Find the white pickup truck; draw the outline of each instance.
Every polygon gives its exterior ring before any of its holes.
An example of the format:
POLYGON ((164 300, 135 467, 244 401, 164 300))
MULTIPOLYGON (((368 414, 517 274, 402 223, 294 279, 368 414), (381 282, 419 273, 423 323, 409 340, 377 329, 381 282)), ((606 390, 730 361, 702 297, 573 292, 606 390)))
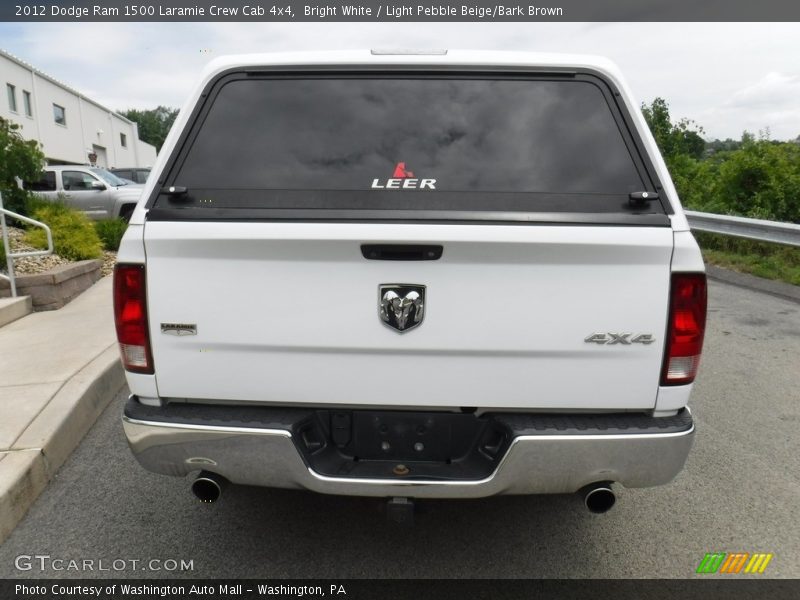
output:
POLYGON ((616 502, 612 482, 633 488, 666 484, 682 469, 693 441, 694 425, 687 405, 699 362, 705 325, 706 291, 704 265, 662 158, 637 105, 614 65, 595 57, 479 52, 394 53, 362 52, 231 56, 212 62, 175 122, 121 245, 114 281, 116 327, 131 396, 124 410, 124 428, 133 453, 145 469, 178 477, 200 472, 192 489, 202 501, 215 501, 226 482, 388 498, 399 514, 417 498, 473 498, 498 494, 583 493, 589 510, 602 513, 616 502))

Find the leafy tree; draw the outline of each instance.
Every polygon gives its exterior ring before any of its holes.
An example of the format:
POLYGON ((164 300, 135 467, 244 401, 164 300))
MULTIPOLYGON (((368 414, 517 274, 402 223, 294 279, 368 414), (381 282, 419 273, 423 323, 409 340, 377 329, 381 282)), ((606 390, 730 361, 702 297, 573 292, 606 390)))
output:
POLYGON ((800 222, 800 146, 793 143, 775 143, 765 137, 757 140, 751 135, 745 135, 738 150, 722 154, 717 159, 718 182, 717 203, 726 205, 726 212, 757 218, 789 222, 800 222))
POLYGON ((2 192, 4 207, 12 211, 25 214, 25 205, 30 193, 19 188, 16 178, 28 181, 38 180, 44 164, 45 157, 39 146, 38 142, 34 140, 24 140, 19 131, 20 125, 0 117, 0 192, 2 192))
POLYGON ((691 120, 685 118, 675 123, 671 121, 668 104, 663 98, 657 97, 649 106, 642 104, 642 112, 668 165, 672 158, 683 155, 687 155, 695 159, 699 159, 703 157, 706 145, 702 135, 704 131, 698 124, 691 120))
POLYGON ((686 208, 711 212, 728 212, 722 207, 714 207, 717 187, 717 165, 709 160, 697 160, 686 154, 671 157, 668 167, 672 178, 682 203, 686 208))
POLYGON ((707 201, 710 188, 712 184, 710 171, 701 161, 705 153, 705 142, 701 135, 705 131, 693 121, 684 118, 674 124, 670 117, 668 104, 663 98, 657 97, 650 105, 642 104, 642 112, 667 165, 679 195, 685 205, 692 208, 702 208, 707 201))
POLYGON ((741 146, 741 142, 727 137, 725 140, 714 139, 706 144, 706 153, 707 155, 722 151, 730 151, 739 149, 741 146))
POLYGON ((159 106, 155 109, 145 110, 129 109, 119 113, 137 124, 140 139, 145 142, 154 145, 159 152, 178 114, 178 109, 163 106, 159 106))

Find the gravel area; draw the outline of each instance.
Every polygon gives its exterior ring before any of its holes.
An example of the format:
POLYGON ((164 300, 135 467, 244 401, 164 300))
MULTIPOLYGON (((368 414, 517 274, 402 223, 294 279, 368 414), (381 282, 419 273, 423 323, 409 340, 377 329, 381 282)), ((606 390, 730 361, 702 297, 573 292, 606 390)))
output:
POLYGON ((103 251, 103 264, 101 268, 101 275, 104 277, 113 273, 113 269, 116 262, 117 253, 112 251, 103 251))
MULTIPOLYGON (((61 265, 68 264, 72 262, 56 254, 49 255, 14 259, 15 275, 26 275, 42 273, 61 265)), ((9 240, 12 251, 33 251, 37 249, 25 243, 24 238, 25 231, 18 228, 8 227, 9 240)), ((116 260, 116 252, 104 251, 103 256, 103 265, 101 269, 102 277, 110 274, 113 270, 113 266, 116 260)), ((0 266, 0 272, 7 273, 5 261, 0 266)))

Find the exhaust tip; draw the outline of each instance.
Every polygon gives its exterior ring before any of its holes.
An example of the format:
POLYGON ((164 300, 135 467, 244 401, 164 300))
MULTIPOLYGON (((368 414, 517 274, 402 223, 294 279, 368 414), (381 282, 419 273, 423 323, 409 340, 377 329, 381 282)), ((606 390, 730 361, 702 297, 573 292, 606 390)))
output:
POLYGON ((213 473, 202 472, 193 483, 191 489, 194 495, 203 503, 215 503, 220 497, 225 483, 225 479, 213 473))
POLYGON ((588 510, 595 514, 601 514, 609 511, 616 504, 616 496, 609 484, 602 484, 592 487, 585 493, 584 502, 588 510))

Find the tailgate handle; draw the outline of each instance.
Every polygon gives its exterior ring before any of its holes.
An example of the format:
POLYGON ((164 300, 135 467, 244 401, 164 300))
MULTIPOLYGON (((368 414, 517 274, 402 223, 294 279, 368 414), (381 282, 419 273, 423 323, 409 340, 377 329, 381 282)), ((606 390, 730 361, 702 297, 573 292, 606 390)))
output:
POLYGON ((443 255, 443 246, 439 245, 417 245, 395 244, 363 244, 361 247, 363 257, 370 260, 414 261, 433 260, 438 260, 443 255))

